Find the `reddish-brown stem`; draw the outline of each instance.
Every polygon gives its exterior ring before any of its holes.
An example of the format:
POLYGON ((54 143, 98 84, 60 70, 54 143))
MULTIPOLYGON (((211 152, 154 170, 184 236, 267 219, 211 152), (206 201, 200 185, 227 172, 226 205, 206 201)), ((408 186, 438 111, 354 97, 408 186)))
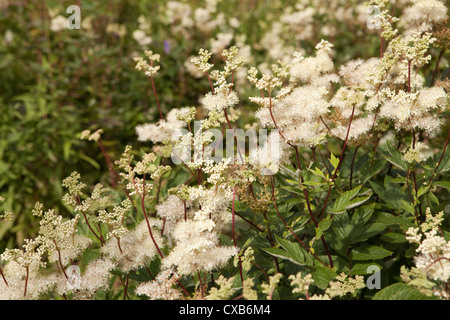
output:
POLYGON ((27 289, 28 285, 29 271, 29 267, 25 267, 26 271, 25 285, 24 288, 24 297, 26 297, 27 289))
MULTIPOLYGON (((105 243, 105 241, 102 236, 103 235, 98 236, 91 226, 84 211, 81 211, 82 214, 88 227, 97 239, 103 244, 105 243)), ((74 195, 75 200, 80 207, 81 205, 81 201, 79 197, 75 196, 74 195)))
POLYGON ((235 215, 239 216, 240 218, 255 228, 260 232, 264 232, 264 230, 262 229, 253 222, 247 219, 236 211, 235 210, 235 215))
POLYGON ((186 289, 182 284, 179 279, 175 280, 177 281, 177 283, 183 291, 186 297, 190 297, 190 296, 186 289))
POLYGON ((254 200, 256 200, 256 198, 253 188, 253 184, 251 181, 249 185, 249 190, 254 200))
MULTIPOLYGON (((434 264, 441 261, 441 260, 445 260, 450 261, 450 259, 445 257, 440 257, 434 261, 429 265, 425 268, 428 269, 434 264)), ((442 264, 441 265, 442 267, 442 264)))
POLYGON ((203 299, 205 292, 205 288, 204 288, 200 273, 201 272, 197 271, 197 275, 199 280, 200 290, 201 288, 201 295, 203 299))
POLYGON ((105 243, 105 240, 101 237, 97 235, 93 229, 88 221, 86 214, 82 211, 82 214, 84 218, 86 223, 88 226, 90 230, 99 241, 103 244, 105 243))
POLYGON ((0 268, 0 275, 2 276, 4 283, 5 281, 6 286, 10 286, 9 285, 5 277, 1 267, 0 268))
POLYGON ((145 207, 145 203, 144 199, 146 195, 145 184, 145 175, 144 173, 142 185, 143 183, 143 189, 142 194, 138 191, 134 177, 133 178, 132 182, 135 190, 139 197, 141 201, 141 206, 146 221, 150 236, 161 258, 165 258, 161 251, 153 236, 153 233, 149 222, 147 213, 145 207))
MULTIPOLYGON (((141 201, 141 205, 146 221, 150 236, 162 260, 164 257, 164 256, 154 238, 149 221, 147 213, 145 207, 144 196, 142 196, 140 197, 141 201)), ((145 192, 144 190, 144 194, 145 196, 145 192)), ((145 179, 144 182, 145 184, 145 179)), ((145 190, 145 185, 144 188, 145 190)))
MULTIPOLYGON (((411 64, 412 60, 408 60, 408 93, 412 92, 411 91, 411 64)), ((416 141, 416 135, 414 127, 412 127, 412 148, 415 149, 416 141)), ((415 171, 412 172, 412 173, 415 191, 417 201, 418 201, 417 197, 418 191, 415 173, 415 171)), ((420 203, 418 203, 419 207, 420 216, 422 215, 422 211, 420 203)))
MULTIPOLYGON (((285 140, 287 144, 294 148, 296 156, 297 164, 298 169, 301 171, 300 177, 301 181, 301 185, 300 187, 303 191, 309 214, 314 223, 316 227, 318 227, 318 223, 312 211, 309 199, 309 194, 307 190, 304 186, 304 181, 301 163, 297 146, 292 145, 283 135, 279 129, 275 119, 272 112, 272 104, 271 95, 269 91, 269 111, 273 122, 281 137, 285 140)), ((330 262, 330 266, 333 267, 333 261, 329 250, 323 235, 322 234, 321 240, 327 253, 330 262)), ((277 212, 278 210, 275 201, 274 201, 277 212)), ((280 217, 286 225, 286 224, 280 214, 280 217)), ((273 195, 273 199, 275 199, 274 194, 273 195)))
POLYGON ((53 240, 53 242, 57 251, 58 255, 58 258, 59 264, 64 275, 67 280, 68 280, 68 277, 65 271, 65 269, 62 263, 62 260, 60 251, 55 240, 53 240))
MULTIPOLYGON (((302 183, 300 187, 302 188, 306 201, 308 210, 311 218, 316 228, 319 228, 318 223, 312 211, 309 199, 309 194, 306 187, 304 187, 304 185, 303 172, 300 174, 301 182, 302 183)), ((333 268, 333 261, 329 249, 325 240, 324 236, 322 234, 321 239, 321 241, 327 254, 330 264, 331 268, 333 268)), ((295 147, 297 161, 299 169, 302 170, 300 162, 300 160, 297 147, 295 147)))
POLYGON ((331 130, 327 124, 325 122, 321 116, 319 116, 319 119, 324 125, 328 131, 329 132, 331 132, 331 130))
POLYGON ((105 159, 109 170, 111 175, 112 185, 115 188, 117 186, 119 178, 116 172, 115 171, 111 161, 107 153, 106 152, 104 147, 100 139, 97 142, 98 145, 105 159))
POLYGON ((269 278, 267 274, 260 266, 253 262, 252 261, 252 265, 253 265, 259 269, 264 275, 265 276, 267 281, 269 282, 269 278))
POLYGON ((176 155, 176 153, 173 153, 173 155, 175 155, 183 164, 189 171, 191 174, 197 181, 200 186, 201 182, 198 176, 194 174, 194 173, 181 158, 176 155))
POLYGON ((166 218, 161 219, 163 220, 163 222, 160 234, 161 234, 161 237, 163 237, 165 228, 166 220, 166 218))
POLYGON ((224 114, 226 119, 226 121, 233 135, 235 143, 236 143, 237 150, 240 158, 243 163, 244 163, 244 160, 240 150, 239 145, 237 139, 237 138, 234 133, 234 129, 232 127, 228 117, 227 111, 226 107, 224 110, 224 114))
POLYGON ((283 139, 288 144, 292 147, 294 146, 286 139, 282 133, 282 132, 279 128, 275 119, 273 115, 272 108, 272 101, 270 91, 269 93, 269 109, 270 115, 275 126, 275 127, 280 135, 283 139))
MULTIPOLYGON (((158 96, 157 94, 155 85, 153 77, 149 77, 151 81, 153 91, 157 104, 158 109, 160 116, 161 121, 165 120, 164 119, 160 105, 158 96)), ((153 61, 151 61, 151 65, 153 68, 153 61)))
MULTIPOLYGON (((303 191, 307 206, 310 216, 316 226, 317 228, 318 226, 318 224, 314 215, 312 211, 309 199, 309 194, 306 187, 305 188, 304 183, 303 172, 301 172, 300 177, 301 181, 301 185, 300 187, 303 191)), ((294 146, 295 153, 296 155, 297 165, 299 170, 302 171, 302 167, 301 164, 298 150, 297 146, 294 146)))
POLYGON ((215 91, 210 77, 208 73, 206 74, 208 79, 208 80, 210 84, 211 89, 213 94, 215 95, 215 91))
MULTIPOLYGON (((150 236, 156 248, 158 253, 163 260, 164 256, 154 238, 148 218, 147 212, 146 212, 144 199, 146 194, 145 191, 145 176, 144 174, 143 181, 143 191, 142 195, 137 191, 137 193, 141 200, 141 205, 146 221, 150 236)), ((189 294, 179 280, 177 279, 178 284, 182 289, 185 293, 188 298, 189 294)), ((135 189, 136 190, 137 190, 135 181, 134 177, 132 181, 135 189)))
POLYGON ((340 158, 338 164, 336 169, 335 167, 334 173, 332 177, 331 182, 328 189, 327 195, 325 199, 324 205, 321 214, 320 219, 321 221, 324 217, 325 212, 327 205, 328 200, 330 195, 332 186, 337 175, 337 173, 342 163, 342 162, 347 144, 348 139, 352 121, 354 114, 355 109, 355 105, 354 104, 352 111, 345 140, 343 146, 340 158))
MULTIPOLYGON (((237 186, 236 185, 233 189, 232 208, 232 236, 234 245, 237 249, 237 245, 235 231, 235 199, 237 186)), ((238 256, 239 260, 239 269, 241 281, 243 284, 243 277, 241 260, 241 256, 240 255, 238 256)))
POLYGON ((123 254, 123 253, 120 242, 120 238, 116 237, 117 241, 117 243, 120 253, 123 254))
POLYGON ((149 276, 153 281, 154 277, 150 270, 146 265, 145 268, 149 276))
POLYGON ((126 279, 124 287, 124 293, 123 300, 126 300, 127 296, 128 287, 129 281, 129 274, 128 272, 126 279))
POLYGON ((298 237, 287 224, 283 217, 281 215, 278 209, 276 202, 274 190, 274 183, 272 179, 271 178, 272 188, 272 201, 276 210, 277 214, 283 223, 285 227, 296 239, 305 249, 309 252, 321 263, 325 266, 328 267, 315 253, 300 239, 298 237))

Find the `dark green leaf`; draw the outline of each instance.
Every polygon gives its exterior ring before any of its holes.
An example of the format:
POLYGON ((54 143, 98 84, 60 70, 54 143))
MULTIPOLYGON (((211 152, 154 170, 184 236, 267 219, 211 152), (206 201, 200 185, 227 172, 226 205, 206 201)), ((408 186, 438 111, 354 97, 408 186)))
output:
POLYGON ((337 275, 337 273, 333 270, 332 269, 320 266, 316 266, 315 269, 311 274, 314 280, 314 285, 315 285, 321 289, 324 290, 328 287, 330 281, 334 279, 337 275))
POLYGON ((352 250, 351 255, 352 260, 377 260, 382 259, 391 255, 392 255, 393 252, 385 249, 381 247, 372 245, 365 245, 363 246, 357 247, 352 250))
POLYGON ((382 240, 386 242, 393 243, 403 243, 407 242, 405 235, 403 234, 391 232, 389 233, 384 234, 379 238, 382 240))
POLYGON ((386 144, 387 148, 387 154, 383 154, 383 155, 386 159, 388 161, 394 165, 402 169, 406 172, 408 169, 408 165, 406 161, 405 161, 401 152, 394 148, 390 145, 389 141, 388 140, 386 144))
POLYGON ((424 294, 412 287, 404 283, 396 283, 389 286, 376 293, 372 300, 435 300, 437 297, 431 297, 424 294))
POLYGON ((335 214, 341 214, 345 212, 347 210, 355 207, 360 205, 365 202, 369 199, 371 195, 367 195, 362 197, 355 198, 355 197, 359 192, 361 189, 362 185, 361 185, 349 191, 342 193, 335 201, 332 208, 329 212, 335 214))

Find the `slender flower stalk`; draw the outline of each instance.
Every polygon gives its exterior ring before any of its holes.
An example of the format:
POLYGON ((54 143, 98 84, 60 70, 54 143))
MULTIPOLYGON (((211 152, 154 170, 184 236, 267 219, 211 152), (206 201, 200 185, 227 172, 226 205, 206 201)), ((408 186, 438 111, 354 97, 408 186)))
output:
POLYGON ((353 105, 352 112, 351 116, 350 117, 346 138, 345 138, 341 153, 337 167, 336 169, 335 167, 334 173, 331 179, 330 183, 324 203, 322 211, 320 217, 321 221, 324 217, 325 212, 327 205, 328 200, 330 195, 332 186, 337 176, 338 171, 342 163, 342 162, 347 144, 351 126, 355 110, 355 105, 353 105))
MULTIPOLYGON (((161 108, 159 100, 156 89, 155 83, 153 77, 151 77, 153 76, 149 77, 151 81, 153 93, 155 97, 157 104, 158 109, 160 117, 160 120, 163 121, 164 119, 164 117, 161 108)), ((152 60, 151 65, 153 68, 153 62, 152 60)))
POLYGON ((278 207, 276 203, 275 192, 275 188, 273 178, 271 179, 272 189, 272 203, 273 203, 276 210, 277 214, 283 223, 284 226, 308 252, 313 255, 314 258, 316 259, 325 266, 328 267, 314 252, 300 239, 298 237, 288 225, 280 213, 278 209, 278 207))
MULTIPOLYGON (((235 199, 237 186, 236 185, 233 189, 232 211, 232 234, 233 244, 234 244, 236 248, 237 246, 235 231, 235 199)), ((241 257, 242 256, 238 255, 239 263, 239 271, 241 279, 242 284, 244 280, 244 278, 243 280, 242 265, 241 257)))
POLYGON ((0 268, 0 274, 2 278, 6 285, 7 286, 9 286, 8 282, 5 277, 3 271, 1 267, 0 268))

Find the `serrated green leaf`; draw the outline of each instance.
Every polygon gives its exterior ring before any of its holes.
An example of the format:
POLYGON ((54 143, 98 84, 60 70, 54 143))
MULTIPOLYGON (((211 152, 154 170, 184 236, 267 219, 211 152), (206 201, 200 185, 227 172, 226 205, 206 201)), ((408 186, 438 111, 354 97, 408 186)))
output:
POLYGON ((314 175, 324 179, 324 180, 328 180, 324 173, 323 172, 323 171, 316 167, 315 167, 313 171, 313 169, 309 169, 310 172, 314 174, 314 175))
POLYGON ((263 248, 261 249, 273 256, 283 259, 291 260, 291 262, 296 263, 297 263, 285 250, 278 248, 263 248))
POLYGON ((337 273, 334 270, 320 266, 316 266, 314 271, 311 274, 314 280, 314 285, 315 285, 321 289, 324 290, 328 287, 330 281, 337 277, 337 273))
POLYGON ((381 290, 374 295, 373 300, 435 300, 437 297, 431 297, 424 294, 412 287, 404 283, 396 283, 381 290))
POLYGON ((408 164, 407 163, 404 159, 402 154, 396 149, 391 146, 389 142, 388 140, 386 144, 388 154, 383 154, 387 161, 400 168, 404 171, 406 172, 408 168, 408 164))
POLYGON ((406 177, 396 177, 398 178, 393 178, 391 181, 395 183, 405 183, 407 182, 406 177))
POLYGON ((342 193, 335 201, 333 205, 332 209, 329 210, 330 213, 337 214, 341 214, 345 212, 345 211, 358 206, 367 201, 371 196, 372 195, 367 195, 363 197, 354 198, 359 192, 363 186, 359 186, 349 191, 342 193))
POLYGON ((352 266, 350 273, 350 275, 362 275, 373 274, 373 272, 368 272, 368 268, 372 266, 376 266, 380 268, 381 271, 382 267, 382 266, 376 263, 372 262, 367 262, 369 263, 357 263, 352 266))
POLYGON ((407 242, 406 236, 404 234, 391 232, 389 233, 384 234, 379 238, 382 240, 386 242, 400 244, 398 243, 403 243, 407 242))
POLYGON ((362 183, 364 184, 371 178, 378 173, 385 167, 386 161, 384 158, 378 160, 373 163, 370 161, 366 161, 365 165, 361 168, 360 174, 362 183))
POLYGON ((349 216, 348 213, 342 213, 344 214, 334 216, 333 219, 332 228, 334 232, 337 236, 338 238, 343 240, 347 239, 353 228, 353 226, 350 222, 349 216))
POLYGON ((450 190, 450 181, 435 181, 434 183, 433 181, 433 185, 438 187, 442 187, 450 190))
POLYGON ((329 162, 330 160, 330 162, 334 169, 332 172, 333 175, 335 171, 339 164, 339 158, 335 157, 333 153, 331 151, 329 162))
POLYGON ((407 212, 413 215, 415 214, 415 208, 413 204, 404 200, 401 200, 402 204, 402 208, 407 212))
POLYGON ((331 216, 327 216, 326 218, 320 221, 318 225, 321 230, 324 231, 328 230, 332 223, 332 221, 330 217, 331 216))
MULTIPOLYGON (((440 163, 439 167, 437 167, 436 172, 438 174, 444 173, 445 172, 450 171, 450 148, 447 148, 445 153, 440 163)), ((436 164, 437 166, 437 161, 436 164)), ((440 159, 440 156, 439 157, 440 159)))
POLYGON ((310 181, 305 181, 304 180, 303 185, 312 186, 320 186, 328 184, 325 182, 310 181))
POLYGON ((282 187, 281 185, 281 188, 293 193, 300 195, 301 195, 303 196, 303 192, 297 187, 283 185, 282 187))
POLYGON ((420 187, 417 193, 417 197, 419 198, 423 195, 428 191, 430 187, 428 186, 422 186, 424 187, 420 187))
POLYGON ((275 236, 277 242, 288 252, 292 255, 292 256, 300 258, 298 259, 300 260, 304 259, 305 254, 308 255, 308 254, 303 248, 302 249, 298 243, 295 243, 277 236, 275 236))
POLYGON ((321 238, 323 234, 323 230, 322 230, 319 228, 315 228, 316 236, 315 238, 317 239, 321 238))
POLYGON ((351 218, 352 224, 356 225, 360 224, 361 225, 367 223, 370 219, 371 218, 375 208, 375 203, 371 203, 373 204, 363 206, 356 209, 354 213, 351 218))
POLYGON ((450 241, 450 232, 444 231, 444 238, 446 241, 450 241))
POLYGON ((280 238, 281 237, 276 236, 276 241, 280 244, 283 249, 279 248, 263 248, 263 250, 270 254, 279 258, 288 260, 298 265, 303 266, 313 266, 313 257, 297 243, 292 242, 288 240, 280 238))
POLYGON ((406 201, 410 201, 410 200, 407 194, 399 184, 392 183, 392 178, 389 176, 385 176, 383 187, 377 183, 373 181, 369 181, 371 187, 380 198, 390 207, 394 209, 400 210, 404 210, 403 204, 402 200, 406 201))
POLYGON ((437 197, 433 194, 435 193, 429 192, 427 195, 428 198, 436 204, 439 205, 439 201, 437 197))
POLYGON ((361 226, 355 226, 349 236, 346 240, 347 243, 350 244, 362 242, 374 236, 382 231, 386 229, 386 227, 384 224, 375 222, 376 223, 369 223, 365 225, 361 226))
POLYGON ((393 252, 378 246, 372 245, 362 245, 364 246, 357 247, 352 250, 351 255, 352 260, 377 260, 382 259, 391 255, 392 255, 393 252))
POLYGON ((400 225, 400 227, 404 229, 415 226, 413 222, 412 221, 402 217, 395 216, 389 213, 385 212, 380 212, 377 217, 377 222, 384 224, 387 227, 391 227, 395 225, 400 225))

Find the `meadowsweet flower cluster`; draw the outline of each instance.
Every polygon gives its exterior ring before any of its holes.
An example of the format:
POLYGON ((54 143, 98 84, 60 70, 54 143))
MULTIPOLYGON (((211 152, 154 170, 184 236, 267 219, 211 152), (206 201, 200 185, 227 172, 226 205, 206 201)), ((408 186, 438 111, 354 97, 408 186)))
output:
MULTIPOLYGON (((418 228, 410 227, 406 232, 406 239, 411 243, 418 244, 416 250, 416 255, 414 259, 415 268, 411 269, 411 272, 425 275, 423 282, 427 279, 432 280, 431 287, 432 291, 426 293, 432 293, 438 296, 448 299, 450 294, 447 289, 450 278, 450 242, 446 240, 439 232, 443 221, 444 212, 440 212, 433 216, 429 207, 426 210, 426 219, 418 228)), ((414 279, 419 277, 413 274, 414 279)), ((405 269, 405 274, 408 274, 405 269)), ((406 280, 409 277, 405 276, 406 280)), ((426 283, 430 283, 428 280, 426 283)))
POLYGON ((148 59, 150 62, 150 64, 141 57, 135 57, 134 59, 136 63, 136 69, 144 72, 147 77, 153 77, 158 74, 158 72, 160 68, 160 66, 153 66, 154 62, 159 62, 160 58, 160 54, 155 54, 151 51, 145 51, 145 55, 148 59))

